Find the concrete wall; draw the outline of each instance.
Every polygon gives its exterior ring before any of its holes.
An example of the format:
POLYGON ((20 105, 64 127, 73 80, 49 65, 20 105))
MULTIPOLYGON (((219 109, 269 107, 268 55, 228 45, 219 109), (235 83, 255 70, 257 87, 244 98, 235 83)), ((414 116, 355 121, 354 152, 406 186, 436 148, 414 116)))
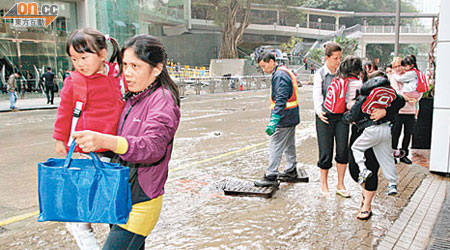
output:
POLYGON ((173 59, 180 62, 184 65, 199 66, 205 65, 209 65, 211 59, 216 58, 218 54, 220 48, 221 40, 221 33, 212 33, 210 34, 185 34, 177 36, 166 36, 160 37, 161 41, 164 45, 169 59, 173 59))
POLYGON ((244 73, 245 59, 212 59, 210 62, 210 73, 211 75, 222 76, 226 74, 230 74, 234 76, 238 75, 243 77, 244 73))
POLYGON ((447 24, 450 23, 450 1, 441 1, 440 12, 439 29, 437 51, 437 61, 436 78, 434 104, 433 118, 432 139, 431 148, 430 171, 446 173, 450 173, 450 98, 448 98, 450 91, 450 79, 447 71, 450 67, 450 61, 447 59, 450 54, 450 25, 447 24))

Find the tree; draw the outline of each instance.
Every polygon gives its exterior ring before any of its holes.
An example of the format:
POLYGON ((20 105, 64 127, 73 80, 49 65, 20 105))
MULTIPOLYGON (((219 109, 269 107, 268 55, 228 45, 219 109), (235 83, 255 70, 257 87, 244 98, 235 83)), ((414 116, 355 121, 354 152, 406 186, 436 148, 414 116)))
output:
POLYGON ((222 44, 219 53, 219 59, 231 59, 238 58, 237 46, 242 42, 244 31, 248 27, 252 0, 245 0, 246 4, 246 8, 244 9, 242 0, 229 0, 225 1, 215 0, 210 0, 208 1, 216 7, 216 22, 222 25, 223 30, 222 33, 222 44), (244 12, 243 17, 240 23, 240 27, 236 27, 239 14, 243 11, 244 12))
MULTIPOLYGON (((278 9, 283 10, 282 17, 283 19, 287 19, 291 22, 300 23, 303 18, 304 18, 301 12, 289 9, 288 6, 294 5, 299 6, 300 1, 302 4, 304 0, 227 0, 207 0, 207 3, 212 5, 215 7, 213 15, 214 17, 215 23, 222 27, 222 43, 219 52, 219 59, 232 58, 238 58, 238 53, 237 48, 243 41, 244 30, 248 27, 251 13, 251 5, 253 2, 267 5, 269 7, 273 7, 273 9, 278 9), (238 21, 241 25, 237 25, 238 21)), ((198 0, 192 3, 195 4, 205 4, 205 0, 198 0)))

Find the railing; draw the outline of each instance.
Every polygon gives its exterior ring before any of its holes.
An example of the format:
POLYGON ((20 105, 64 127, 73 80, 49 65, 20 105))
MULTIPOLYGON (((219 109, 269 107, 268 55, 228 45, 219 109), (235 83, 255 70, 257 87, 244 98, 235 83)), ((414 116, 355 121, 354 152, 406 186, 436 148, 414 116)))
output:
MULTIPOLYGON (((362 32, 367 33, 395 33, 395 26, 361 26, 361 28, 362 32)), ((420 26, 400 26, 400 33, 430 33, 431 35, 431 28, 420 26)))
POLYGON ((332 31, 336 30, 336 25, 331 23, 326 23, 320 22, 322 23, 316 22, 310 22, 309 24, 309 28, 311 29, 315 29, 328 30, 332 31))

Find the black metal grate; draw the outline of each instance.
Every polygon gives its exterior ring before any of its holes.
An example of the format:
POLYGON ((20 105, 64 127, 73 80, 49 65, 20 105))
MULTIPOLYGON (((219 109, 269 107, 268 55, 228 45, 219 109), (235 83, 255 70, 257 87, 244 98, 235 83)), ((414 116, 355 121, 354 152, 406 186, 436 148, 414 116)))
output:
POLYGON ((276 186, 266 187, 256 187, 253 182, 242 180, 226 180, 225 183, 223 190, 224 190, 225 195, 230 195, 253 196, 258 196, 268 198, 272 197, 272 196, 276 191, 278 188, 279 184, 278 182, 276 186))
POLYGON ((431 250, 437 250, 450 249, 450 239, 442 238, 433 238, 431 242, 430 241, 431 246, 428 248, 431 250))

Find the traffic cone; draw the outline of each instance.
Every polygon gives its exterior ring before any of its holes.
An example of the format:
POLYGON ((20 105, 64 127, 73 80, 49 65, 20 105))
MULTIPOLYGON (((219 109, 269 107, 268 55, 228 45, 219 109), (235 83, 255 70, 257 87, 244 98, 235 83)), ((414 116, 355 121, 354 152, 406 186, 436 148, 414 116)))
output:
POLYGON ((240 86, 239 91, 243 91, 243 84, 241 82, 240 86))

